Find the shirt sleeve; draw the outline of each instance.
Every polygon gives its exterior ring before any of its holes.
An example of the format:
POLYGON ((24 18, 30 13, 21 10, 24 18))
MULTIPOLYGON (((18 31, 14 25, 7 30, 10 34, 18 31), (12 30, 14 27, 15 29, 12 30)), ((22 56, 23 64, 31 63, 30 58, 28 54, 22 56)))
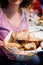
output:
POLYGON ((3 37, 1 29, 1 26, 0 28, 0 45, 2 43, 3 37))
POLYGON ((1 19, 2 21, 1 14, 0 12, 0 45, 2 43, 3 37, 3 33, 1 29, 2 27, 2 23, 1 19))
POLYGON ((1 26, 2 22, 1 21, 1 16, 0 18, 0 56, 3 56, 2 46, 1 46, 3 38, 2 31, 1 30, 1 26))
MULTIPOLYGON (((2 40, 1 39, 2 38, 1 35, 1 29, 0 31, 0 44, 2 40)), ((0 30, 1 28, 1 14, 0 16, 0 30)))

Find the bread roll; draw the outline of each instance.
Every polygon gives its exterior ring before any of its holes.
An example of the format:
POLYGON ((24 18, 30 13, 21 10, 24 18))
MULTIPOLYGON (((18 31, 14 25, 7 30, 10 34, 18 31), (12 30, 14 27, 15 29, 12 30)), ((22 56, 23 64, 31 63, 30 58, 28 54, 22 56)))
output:
POLYGON ((12 48, 17 47, 17 48, 21 48, 22 46, 18 43, 14 42, 16 43, 11 42, 13 43, 9 42, 7 46, 8 46, 12 48))
POLYGON ((18 33, 17 31, 16 38, 18 40, 25 40, 30 38, 29 32, 26 30, 18 33))
POLYGON ((28 50, 35 50, 36 48, 36 44, 34 43, 29 43, 25 45, 25 48, 28 50))

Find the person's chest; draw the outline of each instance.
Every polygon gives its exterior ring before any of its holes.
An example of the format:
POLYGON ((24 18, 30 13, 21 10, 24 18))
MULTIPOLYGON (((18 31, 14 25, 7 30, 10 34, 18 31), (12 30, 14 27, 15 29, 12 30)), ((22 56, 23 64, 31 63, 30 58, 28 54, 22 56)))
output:
MULTIPOLYGON (((29 28, 27 26, 27 21, 25 17, 24 17, 22 21, 20 22, 15 22, 15 19, 12 19, 12 23, 8 21, 8 20, 3 17, 2 18, 1 22, 2 20, 2 27, 10 31, 12 31, 17 32, 18 30, 18 32, 29 28), (17 23, 17 27, 15 27, 16 25, 17 23)), ((16 20, 18 21, 18 19, 16 20)))
POLYGON ((12 26, 16 28, 20 25, 22 21, 22 17, 18 14, 19 15, 14 15, 9 19, 6 20, 12 25, 12 26))

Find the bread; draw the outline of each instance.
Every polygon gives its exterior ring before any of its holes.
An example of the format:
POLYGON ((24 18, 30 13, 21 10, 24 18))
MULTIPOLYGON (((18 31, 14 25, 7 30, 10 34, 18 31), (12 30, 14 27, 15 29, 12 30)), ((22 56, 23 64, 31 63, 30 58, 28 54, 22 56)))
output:
POLYGON ((36 38, 37 39, 32 38, 27 30, 24 30, 24 31, 13 33, 12 34, 9 40, 7 45, 9 48, 13 48, 16 47, 20 50, 35 50, 39 44, 40 39, 36 38))
POLYGON ((17 31, 16 35, 16 39, 19 40, 25 40, 30 38, 29 32, 26 30, 18 33, 17 31))
POLYGON ((24 51, 24 48, 22 47, 18 49, 21 51, 24 51))
POLYGON ((39 20, 43 20, 43 16, 41 16, 39 20))
POLYGON ((34 43, 29 43, 24 46, 27 50, 35 50, 36 48, 36 44, 34 43))
POLYGON ((18 47, 16 48, 20 48, 23 47, 19 44, 15 42, 16 43, 11 42, 13 43, 9 42, 7 46, 12 47, 10 48, 18 47))
POLYGON ((22 42, 21 46, 22 45, 24 48, 27 42, 22 42))

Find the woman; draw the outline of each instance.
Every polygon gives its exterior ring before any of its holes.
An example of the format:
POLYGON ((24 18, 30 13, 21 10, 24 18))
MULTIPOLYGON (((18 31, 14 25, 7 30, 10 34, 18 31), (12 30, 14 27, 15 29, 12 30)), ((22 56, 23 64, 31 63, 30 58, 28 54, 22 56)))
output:
MULTIPOLYGON (((28 24, 29 24, 29 14, 22 8, 25 7, 26 5, 30 5, 32 3, 33 0, 30 1, 30 0, 0 0, 1 8, 0 8, 0 46, 2 46, 2 42, 3 40, 9 32, 9 31, 19 32, 23 30, 28 30, 28 24)), ((33 63, 33 60, 37 57, 37 59, 39 60, 38 56, 35 55, 32 60, 28 62, 28 61, 25 61, 25 62, 13 61, 13 60, 10 60, 5 57, 5 60, 4 57, 2 57, 3 58, 3 63, 9 64, 8 65, 14 65, 15 64, 15 65, 20 65, 21 64, 21 65, 28 65, 29 63, 30 62, 30 65, 32 61, 33 64, 35 64, 35 63, 33 63)), ((37 65, 37 63, 39 64, 40 61, 37 62, 37 60, 35 61, 34 62, 36 62, 36 65, 37 65)), ((3 50, 1 49, 2 47, 0 49, 3 50)), ((2 54, 1 54, 2 55, 2 54)))

